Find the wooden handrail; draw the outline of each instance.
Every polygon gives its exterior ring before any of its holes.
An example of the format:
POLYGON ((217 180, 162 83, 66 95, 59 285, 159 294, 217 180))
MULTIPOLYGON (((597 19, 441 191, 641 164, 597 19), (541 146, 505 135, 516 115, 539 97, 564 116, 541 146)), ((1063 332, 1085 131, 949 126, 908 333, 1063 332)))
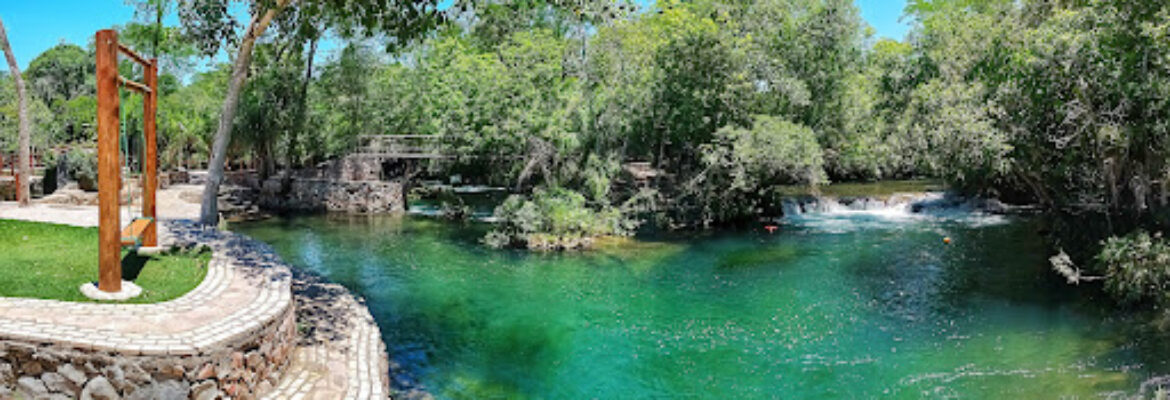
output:
POLYGON ((149 66, 150 62, 145 58, 126 46, 120 43, 118 43, 117 47, 120 52, 134 60, 136 62, 143 66, 149 66))
POLYGON ((358 138, 359 140, 382 139, 386 138, 401 139, 437 139, 443 137, 442 135, 429 135, 415 134, 393 135, 359 135, 358 138))
POLYGON ((153 91, 145 84, 130 80, 126 78, 119 75, 118 80, 121 85, 128 88, 133 89, 143 94, 149 94, 153 91))

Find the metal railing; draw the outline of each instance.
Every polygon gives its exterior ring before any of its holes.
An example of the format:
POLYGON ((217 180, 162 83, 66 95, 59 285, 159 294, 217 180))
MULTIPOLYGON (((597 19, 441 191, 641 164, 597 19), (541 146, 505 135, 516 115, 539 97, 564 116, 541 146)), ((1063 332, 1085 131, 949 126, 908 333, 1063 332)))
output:
POLYGON ((373 157, 387 159, 431 159, 450 158, 451 156, 442 153, 441 136, 435 135, 362 135, 357 137, 356 145, 350 154, 361 157, 373 157))

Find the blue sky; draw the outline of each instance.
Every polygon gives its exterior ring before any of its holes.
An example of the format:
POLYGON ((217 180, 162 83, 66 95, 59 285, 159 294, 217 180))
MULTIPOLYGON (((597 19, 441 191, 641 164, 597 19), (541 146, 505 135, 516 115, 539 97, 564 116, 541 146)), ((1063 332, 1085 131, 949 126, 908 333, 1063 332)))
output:
POLYGON ((906 0, 855 0, 861 12, 862 17, 877 31, 877 36, 898 40, 903 40, 911 27, 908 23, 900 22, 901 17, 906 4, 906 0))
MULTIPOLYGON (((130 21, 134 14, 134 7, 126 4, 126 0, 0 0, 0 17, 5 25, 12 48, 22 69, 27 68, 29 62, 42 52, 64 41, 84 46, 88 45, 97 30, 107 28, 130 21)), ((910 26, 899 21, 906 0, 855 0, 859 7, 863 18, 876 29, 878 36, 902 40, 910 26)))

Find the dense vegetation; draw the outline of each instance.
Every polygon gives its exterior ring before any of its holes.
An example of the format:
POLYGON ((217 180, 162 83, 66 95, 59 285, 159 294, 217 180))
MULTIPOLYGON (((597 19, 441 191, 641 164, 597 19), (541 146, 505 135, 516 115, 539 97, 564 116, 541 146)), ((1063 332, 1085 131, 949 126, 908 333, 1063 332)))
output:
MULTIPOLYGON (((256 46, 233 124, 228 165, 256 165, 265 176, 343 156, 361 134, 423 134, 440 136, 445 151, 461 157, 426 165, 437 177, 457 173, 472 181, 515 188, 517 197, 499 212, 505 222, 490 242, 512 243, 533 232, 566 235, 628 233, 638 221, 673 228, 703 227, 745 221, 776 212, 777 185, 922 177, 942 178, 959 191, 1042 205, 1052 216, 1053 243, 1096 272, 1128 270, 1119 241, 1151 242, 1150 251, 1166 248, 1161 236, 1126 235, 1139 230, 1158 232, 1165 228, 1170 200, 1170 5, 1163 1, 911 0, 905 11, 914 28, 905 40, 877 39, 851 0, 662 1, 647 7, 618 2, 455 2, 434 25, 420 23, 406 34, 343 11, 347 2, 293 2, 256 46), (649 174, 632 173, 631 163, 648 165, 649 174), (1114 236, 1104 254, 1097 255, 1105 238, 1114 236)), ((121 28, 124 39, 165 61, 160 133, 164 168, 207 166, 233 65, 194 68, 198 55, 237 45, 238 26, 197 24, 202 20, 231 21, 204 1, 180 2, 177 7, 149 8, 167 1, 146 1, 144 9, 179 13, 182 27, 162 27, 150 14, 121 28)), ((40 55, 28 68, 37 147, 93 141, 92 57, 81 47, 65 43, 40 55)), ((11 80, 0 81, 0 148, 12 150, 15 124, 11 80)), ((1164 290, 1166 278, 1136 284, 1137 291, 1164 290)), ((1124 292, 1135 285, 1113 285, 1124 292)))

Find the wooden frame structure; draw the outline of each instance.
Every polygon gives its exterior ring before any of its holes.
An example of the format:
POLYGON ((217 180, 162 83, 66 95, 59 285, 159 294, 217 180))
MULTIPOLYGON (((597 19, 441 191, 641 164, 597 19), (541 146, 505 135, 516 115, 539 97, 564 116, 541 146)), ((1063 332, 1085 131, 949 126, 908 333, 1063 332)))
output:
POLYGON ((95 37, 97 102, 97 135, 99 207, 99 276, 98 289, 104 292, 120 292, 122 287, 121 252, 123 247, 157 246, 156 197, 158 178, 156 125, 158 70, 157 59, 147 59, 125 46, 118 43, 116 30, 98 30, 95 37), (120 107, 119 86, 141 93, 143 97, 143 125, 144 141, 142 203, 142 218, 136 218, 123 229, 120 214, 121 198, 121 153, 119 147, 119 113, 120 107), (135 82, 119 75, 118 68, 118 56, 119 52, 143 67, 145 83, 135 82))

